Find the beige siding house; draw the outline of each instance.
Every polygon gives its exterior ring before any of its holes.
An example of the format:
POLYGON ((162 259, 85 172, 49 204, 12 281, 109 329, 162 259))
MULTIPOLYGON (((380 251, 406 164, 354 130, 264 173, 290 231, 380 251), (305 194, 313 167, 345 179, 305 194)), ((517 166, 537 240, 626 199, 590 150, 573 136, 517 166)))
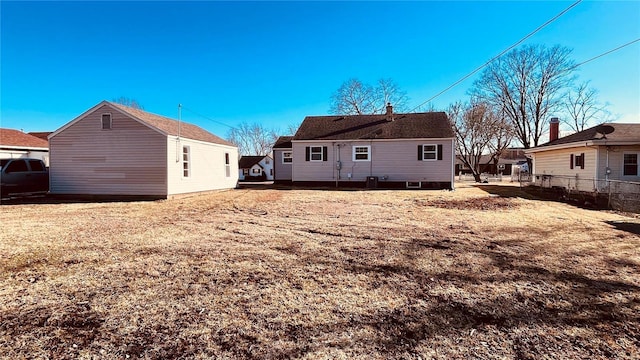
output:
POLYGON ((599 125, 565 137, 557 138, 557 126, 551 128, 552 133, 550 142, 525 151, 531 157, 533 163, 532 174, 532 183, 538 186, 564 189, 581 192, 608 192, 611 182, 640 182, 640 124, 621 124, 612 123, 599 125))
MULTIPOLYGON (((310 116, 305 118, 295 135, 291 140, 291 179, 294 184, 333 186, 359 186, 389 188, 454 188, 455 137, 450 123, 445 113, 441 112, 402 114, 394 114, 391 106, 387 106, 387 114, 377 115, 322 116, 310 116)), ((276 167, 276 179, 279 179, 279 171, 276 167)), ((280 155, 274 155, 278 164, 280 155)), ((282 153, 288 150, 283 148, 282 153)))
POLYGON ((230 143, 196 126, 114 103, 103 101, 79 116, 50 135, 50 193, 61 195, 133 196, 165 198, 180 194, 222 189, 234 188, 237 183, 237 148, 230 143))

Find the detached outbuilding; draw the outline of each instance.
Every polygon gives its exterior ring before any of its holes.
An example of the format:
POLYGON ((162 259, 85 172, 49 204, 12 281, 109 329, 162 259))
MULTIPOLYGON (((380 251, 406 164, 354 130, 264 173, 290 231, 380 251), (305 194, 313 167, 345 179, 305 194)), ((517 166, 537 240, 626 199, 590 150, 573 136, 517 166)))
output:
POLYGON ((127 196, 157 198, 167 198, 181 194, 233 188, 238 184, 238 149, 233 144, 197 126, 115 103, 103 101, 48 136, 50 147, 50 193, 60 195, 99 196, 127 196))

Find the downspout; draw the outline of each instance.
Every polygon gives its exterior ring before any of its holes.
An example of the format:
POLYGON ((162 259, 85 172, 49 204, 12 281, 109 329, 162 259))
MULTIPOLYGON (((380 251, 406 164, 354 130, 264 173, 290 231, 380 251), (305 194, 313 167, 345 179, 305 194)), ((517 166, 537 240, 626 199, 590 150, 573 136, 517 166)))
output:
POLYGON ((368 176, 373 176, 372 170, 373 160, 373 153, 372 140, 370 140, 369 143, 370 143, 369 145, 370 155, 369 153, 370 159, 370 175, 368 176))
POLYGON ((337 148, 337 151, 335 155, 334 153, 334 159, 336 160, 335 164, 337 172, 336 181, 336 188, 340 187, 339 186, 340 172, 341 168, 340 157, 340 144, 338 143, 336 144, 334 143, 337 148))

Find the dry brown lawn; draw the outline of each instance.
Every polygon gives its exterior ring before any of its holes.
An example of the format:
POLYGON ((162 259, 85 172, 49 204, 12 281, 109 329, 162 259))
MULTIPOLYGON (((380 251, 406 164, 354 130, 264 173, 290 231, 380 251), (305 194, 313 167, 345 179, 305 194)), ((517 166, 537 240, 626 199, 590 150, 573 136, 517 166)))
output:
POLYGON ((640 219, 627 214, 591 210, 529 198, 516 187, 462 185, 455 191, 359 191, 263 189, 233 190, 168 201, 144 202, 16 204, 0 206, 0 355, 4 358, 101 358, 341 359, 515 358, 522 359, 557 359, 640 358, 640 219))

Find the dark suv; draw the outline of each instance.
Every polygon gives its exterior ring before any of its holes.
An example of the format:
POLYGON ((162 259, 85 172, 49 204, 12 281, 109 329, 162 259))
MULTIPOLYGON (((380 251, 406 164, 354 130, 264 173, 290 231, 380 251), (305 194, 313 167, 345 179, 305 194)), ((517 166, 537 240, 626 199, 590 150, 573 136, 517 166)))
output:
POLYGON ((21 158, 15 159, 0 159, 0 192, 1 197, 6 197, 12 194, 35 193, 47 192, 49 188, 49 173, 43 161, 38 159, 21 158))

